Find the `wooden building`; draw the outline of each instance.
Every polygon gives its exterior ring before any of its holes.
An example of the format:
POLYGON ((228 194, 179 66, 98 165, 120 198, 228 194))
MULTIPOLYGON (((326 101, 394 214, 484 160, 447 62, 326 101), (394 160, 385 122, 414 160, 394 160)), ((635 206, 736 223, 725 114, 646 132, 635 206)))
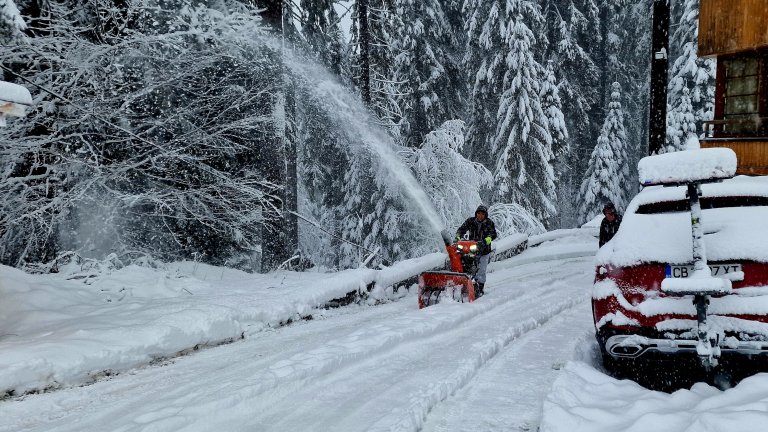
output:
POLYGON ((702 147, 729 147, 735 151, 739 160, 738 174, 768 175, 768 0, 700 0, 699 35, 699 56, 717 59, 717 72, 714 121, 709 122, 709 137, 702 141, 702 147))

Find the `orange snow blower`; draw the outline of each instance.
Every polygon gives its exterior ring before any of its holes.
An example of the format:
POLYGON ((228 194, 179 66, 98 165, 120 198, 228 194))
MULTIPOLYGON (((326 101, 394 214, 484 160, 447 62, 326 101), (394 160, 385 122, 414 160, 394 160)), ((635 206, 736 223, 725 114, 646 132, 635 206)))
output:
POLYGON ((452 242, 450 235, 443 231, 443 238, 449 258, 450 271, 435 271, 420 273, 418 280, 419 285, 418 300, 420 309, 438 303, 441 296, 450 295, 453 301, 466 302, 473 302, 475 298, 475 284, 474 277, 477 272, 482 246, 479 242, 462 240, 452 242))

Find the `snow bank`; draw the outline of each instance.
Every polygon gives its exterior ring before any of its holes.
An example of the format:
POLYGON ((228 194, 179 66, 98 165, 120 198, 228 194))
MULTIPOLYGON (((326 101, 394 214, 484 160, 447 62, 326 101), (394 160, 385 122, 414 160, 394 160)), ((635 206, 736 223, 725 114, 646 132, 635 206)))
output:
POLYGON ((638 170, 640 182, 643 186, 669 184, 681 184, 718 179, 726 179, 735 176, 737 165, 737 159, 734 151, 727 148, 710 148, 681 151, 651 156, 641 159, 638 165, 638 170))
MULTIPOLYGON (((692 251, 690 213, 686 211, 651 214, 636 214, 641 205, 685 200, 685 187, 659 188, 654 187, 642 191, 632 202, 619 231, 611 242, 607 243, 597 254, 598 265, 629 266, 652 262, 676 264, 686 264, 693 262, 692 251)), ((747 207, 728 207, 702 210, 704 240, 708 261, 751 260, 768 263, 768 230, 759 228, 768 220, 768 205, 747 207)), ((754 178, 741 177, 719 184, 703 185, 703 198, 733 196, 742 197, 768 197, 768 178, 754 178)))
POLYGON ((666 432, 694 431, 701 432, 744 431, 761 429, 758 425, 768 423, 768 374, 761 374, 745 379, 736 387, 723 391, 702 383, 696 384, 689 390, 680 390, 671 394, 650 391, 629 380, 617 380, 582 362, 569 362, 544 401, 541 432, 639 432, 643 431, 666 432))
POLYGON ((492 272, 532 263, 576 258, 594 255, 598 248, 598 243, 590 231, 581 229, 571 229, 569 230, 560 230, 536 236, 530 236, 528 244, 528 248, 517 256, 498 262, 491 262, 487 271, 492 272))
POLYGON ((107 371, 119 371, 154 361, 200 345, 213 344, 242 337, 247 333, 288 320, 306 316, 315 308, 334 298, 344 297, 349 291, 364 290, 377 273, 368 269, 346 271, 335 274, 303 274, 284 272, 267 275, 257 275, 196 264, 179 263, 162 270, 136 267, 128 267, 109 275, 101 275, 86 283, 66 279, 66 275, 32 276, 8 267, 0 267, 0 353, 0 394, 12 391, 17 393, 51 387, 68 386, 88 381, 107 371))
MULTIPOLYGON (((542 243, 570 238, 577 241, 585 240, 584 234, 586 230, 591 234, 591 230, 589 227, 584 230, 578 229, 560 229, 543 233, 544 234, 530 236, 528 240, 528 246, 531 247, 541 245, 542 243)), ((597 226, 599 230, 600 221, 598 222, 597 226)))
MULTIPOLYGON (((0 395, 69 386, 87 382, 104 374, 140 366, 203 345, 215 344, 240 338, 269 327, 311 315, 316 309, 353 292, 365 292, 373 286, 372 296, 378 299, 387 296, 386 288, 414 277, 424 271, 442 267, 447 257, 442 252, 404 261, 380 270, 354 269, 331 274, 284 272, 261 275, 191 262, 172 263, 161 269, 131 266, 106 274, 82 271, 75 265, 64 266, 60 274, 30 275, 9 267, 0 266, 0 355, 0 395)), ((520 237, 496 241, 496 249, 500 252, 520 244, 520 237)))
POLYGON ((582 229, 594 229, 599 230, 600 227, 603 219, 604 219, 604 215, 600 215, 596 216, 592 219, 581 226, 582 229))

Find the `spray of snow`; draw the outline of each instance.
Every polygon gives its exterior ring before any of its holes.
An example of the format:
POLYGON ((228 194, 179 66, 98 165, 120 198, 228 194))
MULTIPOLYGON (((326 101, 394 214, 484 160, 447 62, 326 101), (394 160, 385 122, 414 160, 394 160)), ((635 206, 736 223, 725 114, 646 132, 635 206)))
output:
POLYGON ((284 52, 284 64, 294 73, 297 78, 305 81, 308 89, 316 94, 318 100, 325 101, 327 112, 337 125, 342 128, 359 142, 365 143, 378 158, 394 179, 402 185, 405 193, 429 224, 436 238, 439 239, 443 224, 431 201, 411 172, 403 163, 394 150, 395 144, 391 137, 379 126, 359 97, 351 92, 332 74, 323 67, 295 52, 283 49, 280 41, 265 35, 259 35, 266 44, 284 52))

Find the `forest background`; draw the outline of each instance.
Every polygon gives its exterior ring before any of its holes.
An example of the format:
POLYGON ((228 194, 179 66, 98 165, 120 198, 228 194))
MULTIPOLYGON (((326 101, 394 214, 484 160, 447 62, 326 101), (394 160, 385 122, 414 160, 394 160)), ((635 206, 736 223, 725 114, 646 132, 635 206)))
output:
MULTIPOLYGON (((386 145, 420 182, 445 226, 452 230, 481 203, 488 204, 502 234, 576 226, 598 215, 607 200, 622 209, 636 192, 635 163, 647 153, 648 107, 652 0, 262 0, 0 0, 0 78, 28 87, 36 103, 27 118, 0 129, 0 263, 37 271, 51 271, 68 259, 106 260, 118 265, 159 261, 193 260, 257 271, 291 268, 337 269, 388 263, 436 250, 437 241, 413 202, 404 196, 400 180, 381 162, 372 146, 386 145), (385 144, 338 119, 339 104, 316 90, 328 77, 368 109, 359 121, 387 136, 385 144)), ((671 0, 667 151, 680 150, 690 137, 702 134, 702 122, 712 118, 715 64, 696 57, 698 0, 671 0)))

